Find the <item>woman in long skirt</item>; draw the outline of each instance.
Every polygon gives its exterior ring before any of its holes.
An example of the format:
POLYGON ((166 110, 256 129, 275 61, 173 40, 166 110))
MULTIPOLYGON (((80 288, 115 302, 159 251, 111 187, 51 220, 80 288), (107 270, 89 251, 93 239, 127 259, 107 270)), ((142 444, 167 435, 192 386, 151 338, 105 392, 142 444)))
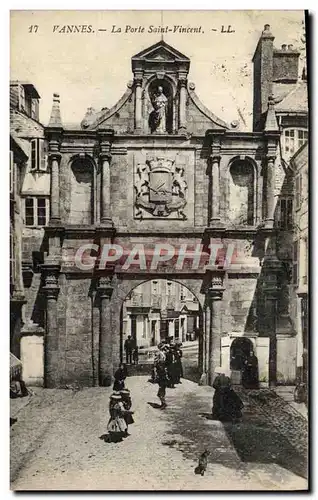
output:
POLYGON ((243 404, 240 398, 232 388, 231 381, 229 377, 223 374, 218 375, 213 383, 213 387, 215 390, 213 400, 212 417, 217 420, 224 421, 230 421, 234 422, 238 420, 242 417, 242 412, 243 404))
POLYGON ((125 409, 122 400, 121 394, 118 392, 113 392, 110 398, 109 408, 110 418, 108 422, 107 429, 110 437, 110 441, 115 442, 120 442, 127 433, 127 425, 124 418, 125 413, 125 409))

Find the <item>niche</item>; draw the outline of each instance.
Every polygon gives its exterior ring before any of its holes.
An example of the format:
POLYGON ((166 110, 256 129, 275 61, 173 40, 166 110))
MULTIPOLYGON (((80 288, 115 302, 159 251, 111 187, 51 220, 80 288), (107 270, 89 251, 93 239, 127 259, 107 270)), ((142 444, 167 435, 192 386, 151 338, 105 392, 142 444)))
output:
POLYGON ((173 134, 173 92, 172 85, 167 80, 161 79, 155 79, 150 84, 148 88, 148 92, 150 103, 149 110, 150 108, 148 123, 151 133, 156 134, 173 134))
POLYGON ((90 161, 83 159, 78 159, 73 161, 71 168, 71 193, 70 216, 70 224, 90 224, 94 223, 94 214, 93 205, 94 201, 93 192, 93 166, 90 161))
POLYGON ((254 166, 248 160, 235 160, 232 164, 230 168, 229 210, 229 218, 230 222, 236 225, 254 225, 255 199, 255 181, 254 166))

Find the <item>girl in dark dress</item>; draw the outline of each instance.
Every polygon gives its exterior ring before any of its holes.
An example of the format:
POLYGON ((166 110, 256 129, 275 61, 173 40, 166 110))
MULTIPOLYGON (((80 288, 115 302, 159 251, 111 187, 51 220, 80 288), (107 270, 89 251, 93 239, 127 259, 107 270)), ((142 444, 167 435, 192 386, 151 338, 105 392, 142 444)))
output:
POLYGON ((124 364, 121 363, 116 371, 114 375, 114 378, 113 391, 120 391, 124 389, 125 387, 125 380, 127 376, 127 370, 124 364))

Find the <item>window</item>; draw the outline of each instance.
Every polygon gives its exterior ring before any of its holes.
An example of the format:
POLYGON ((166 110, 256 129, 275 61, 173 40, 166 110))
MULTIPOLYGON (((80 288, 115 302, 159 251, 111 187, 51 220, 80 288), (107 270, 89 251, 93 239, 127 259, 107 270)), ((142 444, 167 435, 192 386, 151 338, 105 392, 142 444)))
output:
POLYGON ((20 84, 19 97, 19 108, 21 111, 25 111, 25 91, 23 86, 21 85, 20 84))
POLYGON ((298 174, 296 177, 295 182, 296 200, 296 210, 300 208, 301 207, 302 191, 302 174, 298 174))
POLYGON ((172 295, 172 282, 167 282, 167 295, 170 296, 172 295))
POLYGON ((35 99, 32 99, 31 102, 31 118, 36 119, 37 119, 37 108, 36 104, 37 104, 35 99))
POLYGON ((291 128, 289 129, 284 129, 282 136, 282 152, 284 156, 292 157, 298 150, 308 139, 308 131, 305 129, 291 128))
POLYGON ((41 197, 29 197, 25 199, 25 226, 44 226, 48 223, 49 209, 49 199, 41 197))
POLYGON ((158 294, 158 282, 156 281, 152 281, 152 295, 154 295, 158 294))
POLYGON ((293 211, 293 202, 292 198, 281 198, 279 201, 279 225, 280 229, 287 230, 288 230, 292 229, 293 225, 293 219, 292 215, 293 211))
POLYGON ((11 224, 10 226, 10 285, 13 286, 14 284, 15 262, 14 255, 14 241, 13 228, 11 224))
POLYGON ((298 285, 298 256, 299 252, 298 250, 299 246, 299 242, 297 241, 296 240, 293 244, 293 283, 294 285, 298 285))
POLYGON ((303 285, 307 285, 308 279, 307 280, 308 272, 308 239, 306 236, 302 241, 303 254, 302 255, 303 260, 302 265, 303 270, 302 275, 302 283, 303 285))
POLYGON ((185 291, 183 287, 181 287, 180 292, 180 301, 184 301, 186 300, 186 296, 185 291))
POLYGON ((34 171, 40 170, 41 171, 46 171, 47 167, 47 155, 45 154, 45 150, 44 143, 43 139, 36 138, 31 140, 31 170, 34 171))
POLYGON ((9 157, 10 165, 10 194, 14 195, 14 166, 13 153, 14 152, 10 151, 10 159, 9 157))

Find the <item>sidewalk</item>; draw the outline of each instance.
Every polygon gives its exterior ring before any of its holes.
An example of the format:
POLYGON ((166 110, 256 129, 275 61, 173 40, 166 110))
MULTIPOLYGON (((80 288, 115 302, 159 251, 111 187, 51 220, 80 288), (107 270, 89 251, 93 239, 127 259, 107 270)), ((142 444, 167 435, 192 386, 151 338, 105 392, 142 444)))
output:
POLYGON ((294 394, 295 386, 277 386, 275 389, 276 394, 277 394, 289 404, 304 418, 308 421, 308 410, 305 404, 306 403, 296 403, 294 400, 294 394))

